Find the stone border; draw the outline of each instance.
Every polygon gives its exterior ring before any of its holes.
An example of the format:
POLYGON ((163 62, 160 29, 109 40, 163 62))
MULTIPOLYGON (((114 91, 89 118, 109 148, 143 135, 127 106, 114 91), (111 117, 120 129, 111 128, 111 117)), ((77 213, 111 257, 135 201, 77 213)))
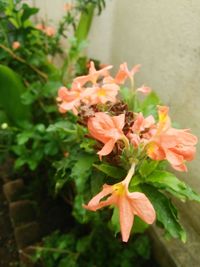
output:
MULTIPOLYGON (((200 267, 200 235, 199 226, 193 225, 195 223, 191 219, 191 210, 188 211, 185 207, 181 202, 176 200, 175 203, 178 208, 180 216, 181 223, 185 229, 187 236, 187 240, 185 244, 179 240, 174 239, 170 240, 166 240, 163 236, 163 231, 156 226, 152 226, 149 231, 150 238, 152 239, 153 250, 154 256, 157 261, 161 267, 200 267), (190 216, 187 214, 190 213, 190 216)), ((195 203, 190 202, 189 205, 195 207, 195 203)), ((199 207, 198 208, 195 215, 200 214, 199 207)))
POLYGON ((37 221, 37 217, 35 208, 35 204, 33 201, 20 199, 22 194, 25 190, 25 186, 22 179, 18 179, 16 180, 7 182, 3 186, 3 191, 9 205, 9 213, 13 228, 16 242, 18 248, 19 256, 20 260, 22 264, 26 264, 26 266, 35 266, 28 258, 22 255, 27 255, 26 251, 28 246, 32 245, 39 241, 40 241, 41 237, 39 224, 37 221))

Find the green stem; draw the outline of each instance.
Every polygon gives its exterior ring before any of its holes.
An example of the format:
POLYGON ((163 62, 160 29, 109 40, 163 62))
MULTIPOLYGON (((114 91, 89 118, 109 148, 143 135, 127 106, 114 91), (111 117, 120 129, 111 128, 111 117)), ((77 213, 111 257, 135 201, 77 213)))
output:
POLYGON ((80 18, 75 34, 75 37, 77 38, 78 44, 86 39, 87 39, 88 34, 91 27, 92 20, 93 18, 95 5, 90 3, 90 4, 87 5, 86 10, 87 11, 83 11, 80 18))
MULTIPOLYGON (((92 21, 94 14, 95 5, 90 3, 90 4, 87 5, 86 10, 87 11, 83 11, 80 17, 79 22, 74 34, 77 40, 77 44, 75 45, 79 46, 81 42, 82 42, 87 39, 88 34, 91 27, 92 21)), ((70 82, 70 73, 71 65, 73 65, 77 60, 77 56, 74 58, 70 57, 73 53, 70 52, 74 49, 73 45, 70 49, 61 69, 61 78, 64 82, 64 77, 66 72, 67 74, 67 82, 70 82)))
POLYGON ((30 64, 25 60, 21 57, 17 55, 10 49, 2 44, 0 44, 0 48, 1 48, 5 51, 10 54, 10 56, 16 60, 26 65, 30 68, 46 81, 48 80, 48 78, 47 74, 43 72, 36 67, 34 67, 34 66, 30 64))

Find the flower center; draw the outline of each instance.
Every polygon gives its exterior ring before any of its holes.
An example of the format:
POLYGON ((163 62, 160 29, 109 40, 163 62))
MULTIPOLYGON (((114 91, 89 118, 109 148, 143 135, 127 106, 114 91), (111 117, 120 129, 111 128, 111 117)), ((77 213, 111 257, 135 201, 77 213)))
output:
POLYGON ((118 184, 113 185, 113 189, 116 194, 120 196, 124 195, 125 193, 125 187, 122 183, 118 183, 118 184))
POLYGON ((97 93, 97 94, 99 97, 104 96, 106 96, 106 90, 102 88, 100 88, 97 93))

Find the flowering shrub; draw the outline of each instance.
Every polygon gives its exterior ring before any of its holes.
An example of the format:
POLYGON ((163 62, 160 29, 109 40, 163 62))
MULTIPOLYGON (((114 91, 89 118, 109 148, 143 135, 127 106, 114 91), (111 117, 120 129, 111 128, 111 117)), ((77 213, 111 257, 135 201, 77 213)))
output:
MULTIPOLYGON (((120 229, 123 242, 128 241, 136 215, 140 218, 139 223, 146 228, 146 224, 152 224, 155 220, 165 229, 166 233, 175 238, 179 237, 183 241, 187 240, 184 231, 178 220, 176 209, 173 205, 167 192, 183 200, 187 199, 200 201, 200 197, 191 188, 181 181, 172 173, 165 170, 168 162, 175 171, 187 171, 186 162, 194 159, 197 139, 188 129, 176 129, 172 127, 169 115, 169 108, 159 104, 154 94, 149 87, 144 85, 138 88, 134 86, 134 74, 139 71, 139 65, 129 70, 126 63, 120 65, 118 73, 113 78, 109 72, 111 65, 96 71, 93 61, 91 62, 88 75, 76 77, 73 81, 70 89, 62 86, 58 92, 58 105, 60 113, 66 113, 66 127, 63 121, 63 130, 68 132, 67 128, 70 118, 70 112, 74 113, 75 127, 81 128, 83 134, 79 140, 79 147, 90 153, 82 156, 82 170, 76 170, 75 176, 72 170, 72 177, 77 179, 77 197, 80 201, 79 184, 88 183, 89 169, 91 173, 91 182, 99 184, 95 190, 97 194, 86 204, 79 202, 79 209, 86 209, 92 211, 96 211, 107 206, 113 207, 114 211, 111 220, 115 230, 119 231, 119 227, 116 214, 119 214, 120 229), (123 86, 128 78, 130 82, 130 89, 123 86), (147 99, 141 100, 139 94, 145 95, 147 99), (100 159, 95 156, 96 152, 100 159), (93 168, 97 169, 96 174, 93 168)), ((78 152, 75 166, 80 165, 78 152)), ((91 193, 88 189, 88 196, 81 199, 86 201, 91 193)), ((70 149, 66 158, 70 159, 70 149)), ((75 200, 75 207, 77 210, 77 204, 75 200)), ((87 189, 84 194, 87 195, 87 189)))
MULTIPOLYGON (((139 266, 150 257, 150 243, 146 235, 140 235, 148 226, 156 221, 159 226, 165 229, 166 235, 186 241, 185 231, 180 224, 176 209, 170 197, 175 196, 183 201, 187 199, 200 201, 200 197, 188 186, 166 169, 168 163, 174 170, 187 171, 186 163, 194 158, 196 139, 188 130, 173 129, 169 115, 169 108, 162 105, 154 92, 146 85, 135 88, 134 76, 140 70, 140 64, 129 70, 126 63, 122 64, 116 75, 112 77, 110 73, 112 66, 102 66, 98 61, 90 62, 83 52, 95 9, 99 14, 105 5, 105 0, 75 0, 64 5, 64 15, 57 26, 43 20, 34 23, 31 17, 39 11, 36 7, 31 7, 19 0, 0 1, 0 58, 3 63, 0 67, 0 121, 1 127, 0 134, 1 148, 0 163, 8 162, 8 177, 22 177, 29 189, 25 193, 38 204, 39 211, 47 198, 62 199, 67 208, 66 213, 69 218, 65 223, 66 229, 53 233, 38 246, 32 247, 36 254, 36 261, 42 261, 42 266, 106 266, 133 266, 139 266), (127 247, 113 237, 113 231, 117 238, 120 231, 124 242, 130 241, 127 247), (54 62, 56 56, 62 57, 61 67, 57 67, 54 62), (68 42, 65 50, 61 45, 61 40, 68 42), (56 100, 61 114, 57 111, 56 100), (135 235, 131 236, 132 231, 135 235)), ((48 207, 45 211, 45 217, 49 212, 48 207)))

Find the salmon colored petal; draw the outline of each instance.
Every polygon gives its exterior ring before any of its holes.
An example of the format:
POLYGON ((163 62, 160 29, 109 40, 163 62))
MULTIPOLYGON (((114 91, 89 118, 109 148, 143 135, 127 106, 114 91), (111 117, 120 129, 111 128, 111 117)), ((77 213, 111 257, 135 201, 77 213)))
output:
POLYGON ((159 106, 158 104, 158 114, 159 118, 158 127, 158 131, 164 131, 170 128, 171 126, 171 121, 169 115, 168 117, 169 107, 165 106, 159 106))
POLYGON ((133 213, 138 216, 144 221, 148 224, 152 224, 155 220, 156 218, 156 214, 154 208, 148 198, 142 193, 138 192, 133 192, 135 193, 129 193, 128 197, 129 196, 132 208, 133 213))
POLYGON ((116 141, 114 139, 110 139, 103 147, 97 154, 101 156, 103 156, 107 155, 111 153, 114 147, 116 141))
POLYGON ((115 77, 115 82, 119 84, 123 84, 127 78, 128 77, 127 72, 128 74, 128 70, 127 63, 122 63, 124 64, 121 64, 118 72, 115 77))
POLYGON ((177 154, 179 154, 183 156, 185 160, 190 161, 194 159, 196 151, 196 148, 193 146, 184 146, 182 147, 176 147, 169 149, 172 151, 177 154))
POLYGON ((113 190, 112 186, 105 184, 104 183, 102 191, 100 192, 89 201, 88 205, 84 205, 85 208, 89 209, 94 211, 98 209, 100 207, 98 207, 101 200, 103 198, 107 196, 113 192, 113 190))
POLYGON ((149 128, 153 126, 155 124, 155 120, 153 116, 151 115, 147 117, 146 117, 144 121, 144 126, 145 128, 149 128))
POLYGON ((105 144, 112 139, 116 142, 119 138, 120 140, 123 133, 122 130, 117 127, 123 127, 124 116, 123 114, 115 117, 110 116, 107 114, 103 112, 99 112, 95 114, 95 117, 90 118, 88 121, 88 129, 92 137, 104 143, 105 144))
POLYGON ((169 149, 167 149, 166 151, 165 149, 166 158, 171 164, 172 165, 177 165, 177 166, 182 164, 184 160, 183 156, 178 154, 177 154, 169 149))
POLYGON ((129 133, 127 136, 130 140, 131 142, 134 146, 134 147, 138 147, 138 146, 140 143, 140 137, 136 134, 129 133))
POLYGON ((120 197, 119 202, 118 200, 119 213, 120 221, 120 225, 122 237, 123 242, 127 242, 129 238, 134 219, 134 215, 132 211, 132 208, 129 202, 129 201, 125 195, 124 197, 120 197))
POLYGON ((143 86, 137 89, 136 88, 136 92, 140 92, 144 94, 145 95, 149 94, 152 90, 150 89, 152 88, 143 85, 143 86))
POLYGON ((112 119, 116 128, 120 130, 122 130, 124 126, 125 122, 125 114, 123 114, 116 116, 112 117, 112 119))
POLYGON ((183 164, 176 166, 177 165, 172 165, 173 169, 177 170, 178 171, 187 172, 188 170, 186 165, 184 164, 183 164))
POLYGON ((134 66, 130 72, 132 77, 134 75, 138 72, 139 72, 140 68, 141 68, 141 64, 138 64, 134 66))
POLYGON ((165 152, 162 148, 161 145, 160 147, 157 143, 151 142, 153 143, 149 143, 147 146, 147 154, 151 159, 156 160, 164 160, 166 156, 165 157, 165 152))
POLYGON ((139 113, 137 116, 137 117, 131 129, 132 129, 133 132, 141 133, 139 132, 144 129, 142 127, 144 120, 144 118, 142 113, 139 113))
POLYGON ((105 67, 105 68, 98 70, 95 69, 94 62, 91 61, 90 64, 89 74, 88 75, 80 76, 74 79, 74 82, 77 82, 81 84, 81 86, 90 81, 91 82, 94 84, 96 83, 98 78, 101 76, 108 76, 109 74, 108 70, 109 70, 113 67, 110 65, 105 67))
POLYGON ((198 138, 192 134, 190 133, 188 129, 184 130, 171 129, 171 132, 175 132, 175 130, 177 135, 178 135, 179 142, 183 144, 184 145, 189 146, 193 146, 197 144, 198 140, 198 138))
POLYGON ((95 118, 94 116, 93 121, 97 121, 100 127, 106 129, 114 128, 114 124, 112 118, 112 117, 107 114, 103 112, 99 112, 95 113, 95 118))
POLYGON ((178 142, 176 136, 167 134, 162 134, 161 136, 160 134, 159 141, 162 145, 163 147, 167 148, 171 148, 176 146, 178 142))
POLYGON ((123 84, 127 78, 128 78, 132 79, 135 74, 135 73, 139 71, 140 65, 137 65, 133 67, 131 71, 129 71, 128 67, 126 62, 122 64, 121 64, 118 72, 116 76, 115 77, 115 82, 119 84, 123 84))

